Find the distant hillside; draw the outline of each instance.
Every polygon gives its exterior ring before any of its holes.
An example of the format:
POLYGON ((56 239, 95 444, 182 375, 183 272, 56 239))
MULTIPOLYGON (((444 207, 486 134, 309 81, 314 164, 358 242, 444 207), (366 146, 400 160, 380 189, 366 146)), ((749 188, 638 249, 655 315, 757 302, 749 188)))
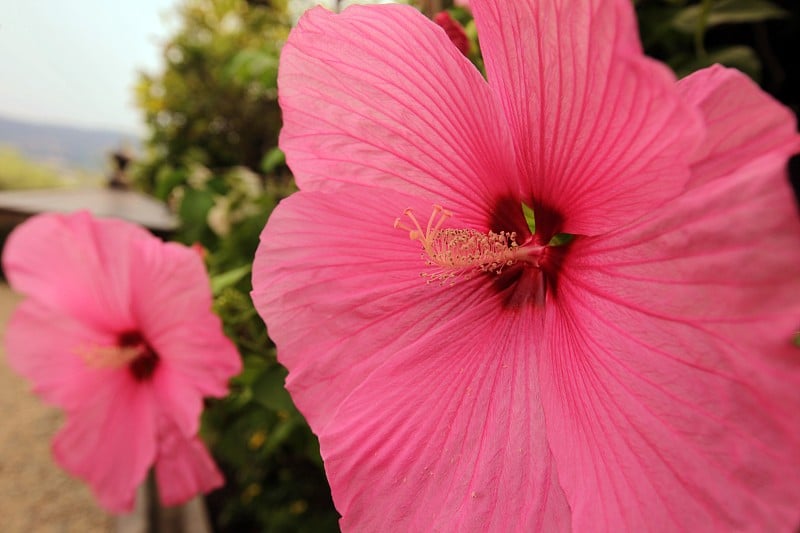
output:
POLYGON ((14 147, 25 156, 33 160, 50 162, 56 165, 93 171, 104 171, 107 167, 108 153, 124 145, 135 148, 139 141, 132 135, 112 130, 86 129, 32 123, 0 117, 0 144, 14 147))

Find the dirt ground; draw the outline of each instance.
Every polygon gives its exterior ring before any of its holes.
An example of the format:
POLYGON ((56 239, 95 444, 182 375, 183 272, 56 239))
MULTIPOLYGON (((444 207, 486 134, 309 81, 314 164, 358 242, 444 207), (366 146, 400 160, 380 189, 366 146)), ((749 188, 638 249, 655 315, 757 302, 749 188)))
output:
MULTIPOLYGON (((50 455, 50 443, 61 422, 58 411, 46 406, 30 392, 28 384, 8 368, 0 343, 0 531, 7 533, 104 533, 114 531, 114 520, 96 505, 87 487, 64 472, 55 464, 50 455)), ((19 299, 5 284, 0 284, 0 335, 4 338, 6 322, 19 299)))

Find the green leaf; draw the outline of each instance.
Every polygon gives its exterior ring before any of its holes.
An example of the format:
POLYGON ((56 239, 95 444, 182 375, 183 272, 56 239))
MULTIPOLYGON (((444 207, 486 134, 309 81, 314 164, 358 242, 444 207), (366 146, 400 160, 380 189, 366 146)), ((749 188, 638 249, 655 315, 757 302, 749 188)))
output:
POLYGON ((286 369, 279 365, 275 364, 263 372, 252 385, 253 396, 254 400, 265 407, 274 411, 294 411, 294 405, 284 385, 287 374, 286 369))
POLYGON ((553 236, 547 246, 563 246, 568 244, 574 240, 575 236, 574 234, 562 233, 558 233, 553 236))
POLYGON ((675 32, 673 25, 673 19, 683 10, 675 6, 666 6, 655 4, 646 4, 636 10, 639 18, 640 33, 643 45, 647 49, 657 44, 670 39, 670 34, 675 32))
POLYGON ((247 264, 240 267, 234 268, 225 272, 215 275, 211 277, 211 283, 212 293, 216 296, 223 290, 226 288, 234 285, 252 271, 251 270, 251 264, 247 264))
POLYGON ((273 453, 277 448, 288 441, 294 431, 298 426, 298 422, 293 419, 289 419, 276 425, 268 436, 266 441, 264 444, 264 452, 267 454, 273 453))
POLYGON ((183 238, 185 242, 193 242, 200 241, 204 231, 207 226, 206 219, 209 211, 214 205, 214 198, 211 192, 204 190, 200 190, 186 187, 184 196, 181 202, 178 214, 182 224, 183 238))
POLYGON ((521 203, 523 213, 525 217, 526 222, 531 233, 531 234, 535 234, 536 225, 535 224, 535 215, 533 209, 524 203, 521 203))
MULTIPOLYGON (((704 26, 708 28, 724 24, 753 23, 773 19, 784 18, 790 15, 787 11, 766 0, 721 0, 714 2, 704 26)), ((693 5, 682 10, 673 20, 673 26, 678 30, 690 34, 694 32, 698 26, 698 18, 702 16, 702 5, 693 5)))
POLYGON ((167 200, 170 193, 177 187, 184 184, 187 181, 185 172, 173 169, 172 167, 162 167, 159 170, 155 178, 155 183, 154 196, 155 196, 163 201, 167 200))
POLYGON ((241 84, 245 84, 251 82, 256 82, 261 84, 265 87, 276 87, 277 81, 277 71, 278 61, 274 53, 270 50, 259 50, 245 49, 236 54, 230 61, 225 70, 225 75, 236 82, 241 84))
POLYGON ((261 161, 261 170, 265 173, 270 173, 275 171, 278 166, 285 164, 285 154, 280 148, 274 147, 265 154, 261 161))
POLYGON ((731 46, 710 51, 705 57, 698 58, 684 64, 677 66, 676 71, 679 77, 683 77, 695 71, 717 63, 730 67, 737 68, 749 76, 756 81, 759 81, 761 77, 761 63, 755 51, 751 48, 747 46, 731 46))

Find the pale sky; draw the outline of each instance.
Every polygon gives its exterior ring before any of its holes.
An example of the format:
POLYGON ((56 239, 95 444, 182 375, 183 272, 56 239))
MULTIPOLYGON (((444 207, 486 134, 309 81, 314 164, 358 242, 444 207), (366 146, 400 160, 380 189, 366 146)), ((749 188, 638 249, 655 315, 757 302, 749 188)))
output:
POLYGON ((133 90, 138 70, 156 71, 161 67, 160 46, 174 30, 176 17, 163 17, 173 11, 176 0, 0 0, 0 115, 34 121, 86 127, 108 127, 134 133, 142 133, 144 128, 140 117, 134 106, 133 90))

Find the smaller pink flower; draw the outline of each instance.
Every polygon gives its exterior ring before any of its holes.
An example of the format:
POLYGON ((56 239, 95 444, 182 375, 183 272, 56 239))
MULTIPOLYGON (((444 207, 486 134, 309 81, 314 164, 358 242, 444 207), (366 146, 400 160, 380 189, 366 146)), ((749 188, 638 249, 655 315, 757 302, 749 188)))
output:
POLYGON ((221 485, 224 480, 197 434, 204 396, 225 396, 229 378, 239 372, 242 363, 232 342, 224 336, 219 318, 210 311, 212 302, 207 273, 197 252, 185 246, 160 241, 139 227, 117 220, 95 219, 87 213, 37 215, 11 233, 3 254, 3 266, 11 287, 27 296, 11 318, 4 341, 10 365, 33 383, 33 390, 47 402, 66 410, 66 423, 55 438, 53 450, 56 461, 70 473, 88 482, 103 508, 116 513, 132 510, 136 491, 153 465, 163 505, 176 505, 221 485))

